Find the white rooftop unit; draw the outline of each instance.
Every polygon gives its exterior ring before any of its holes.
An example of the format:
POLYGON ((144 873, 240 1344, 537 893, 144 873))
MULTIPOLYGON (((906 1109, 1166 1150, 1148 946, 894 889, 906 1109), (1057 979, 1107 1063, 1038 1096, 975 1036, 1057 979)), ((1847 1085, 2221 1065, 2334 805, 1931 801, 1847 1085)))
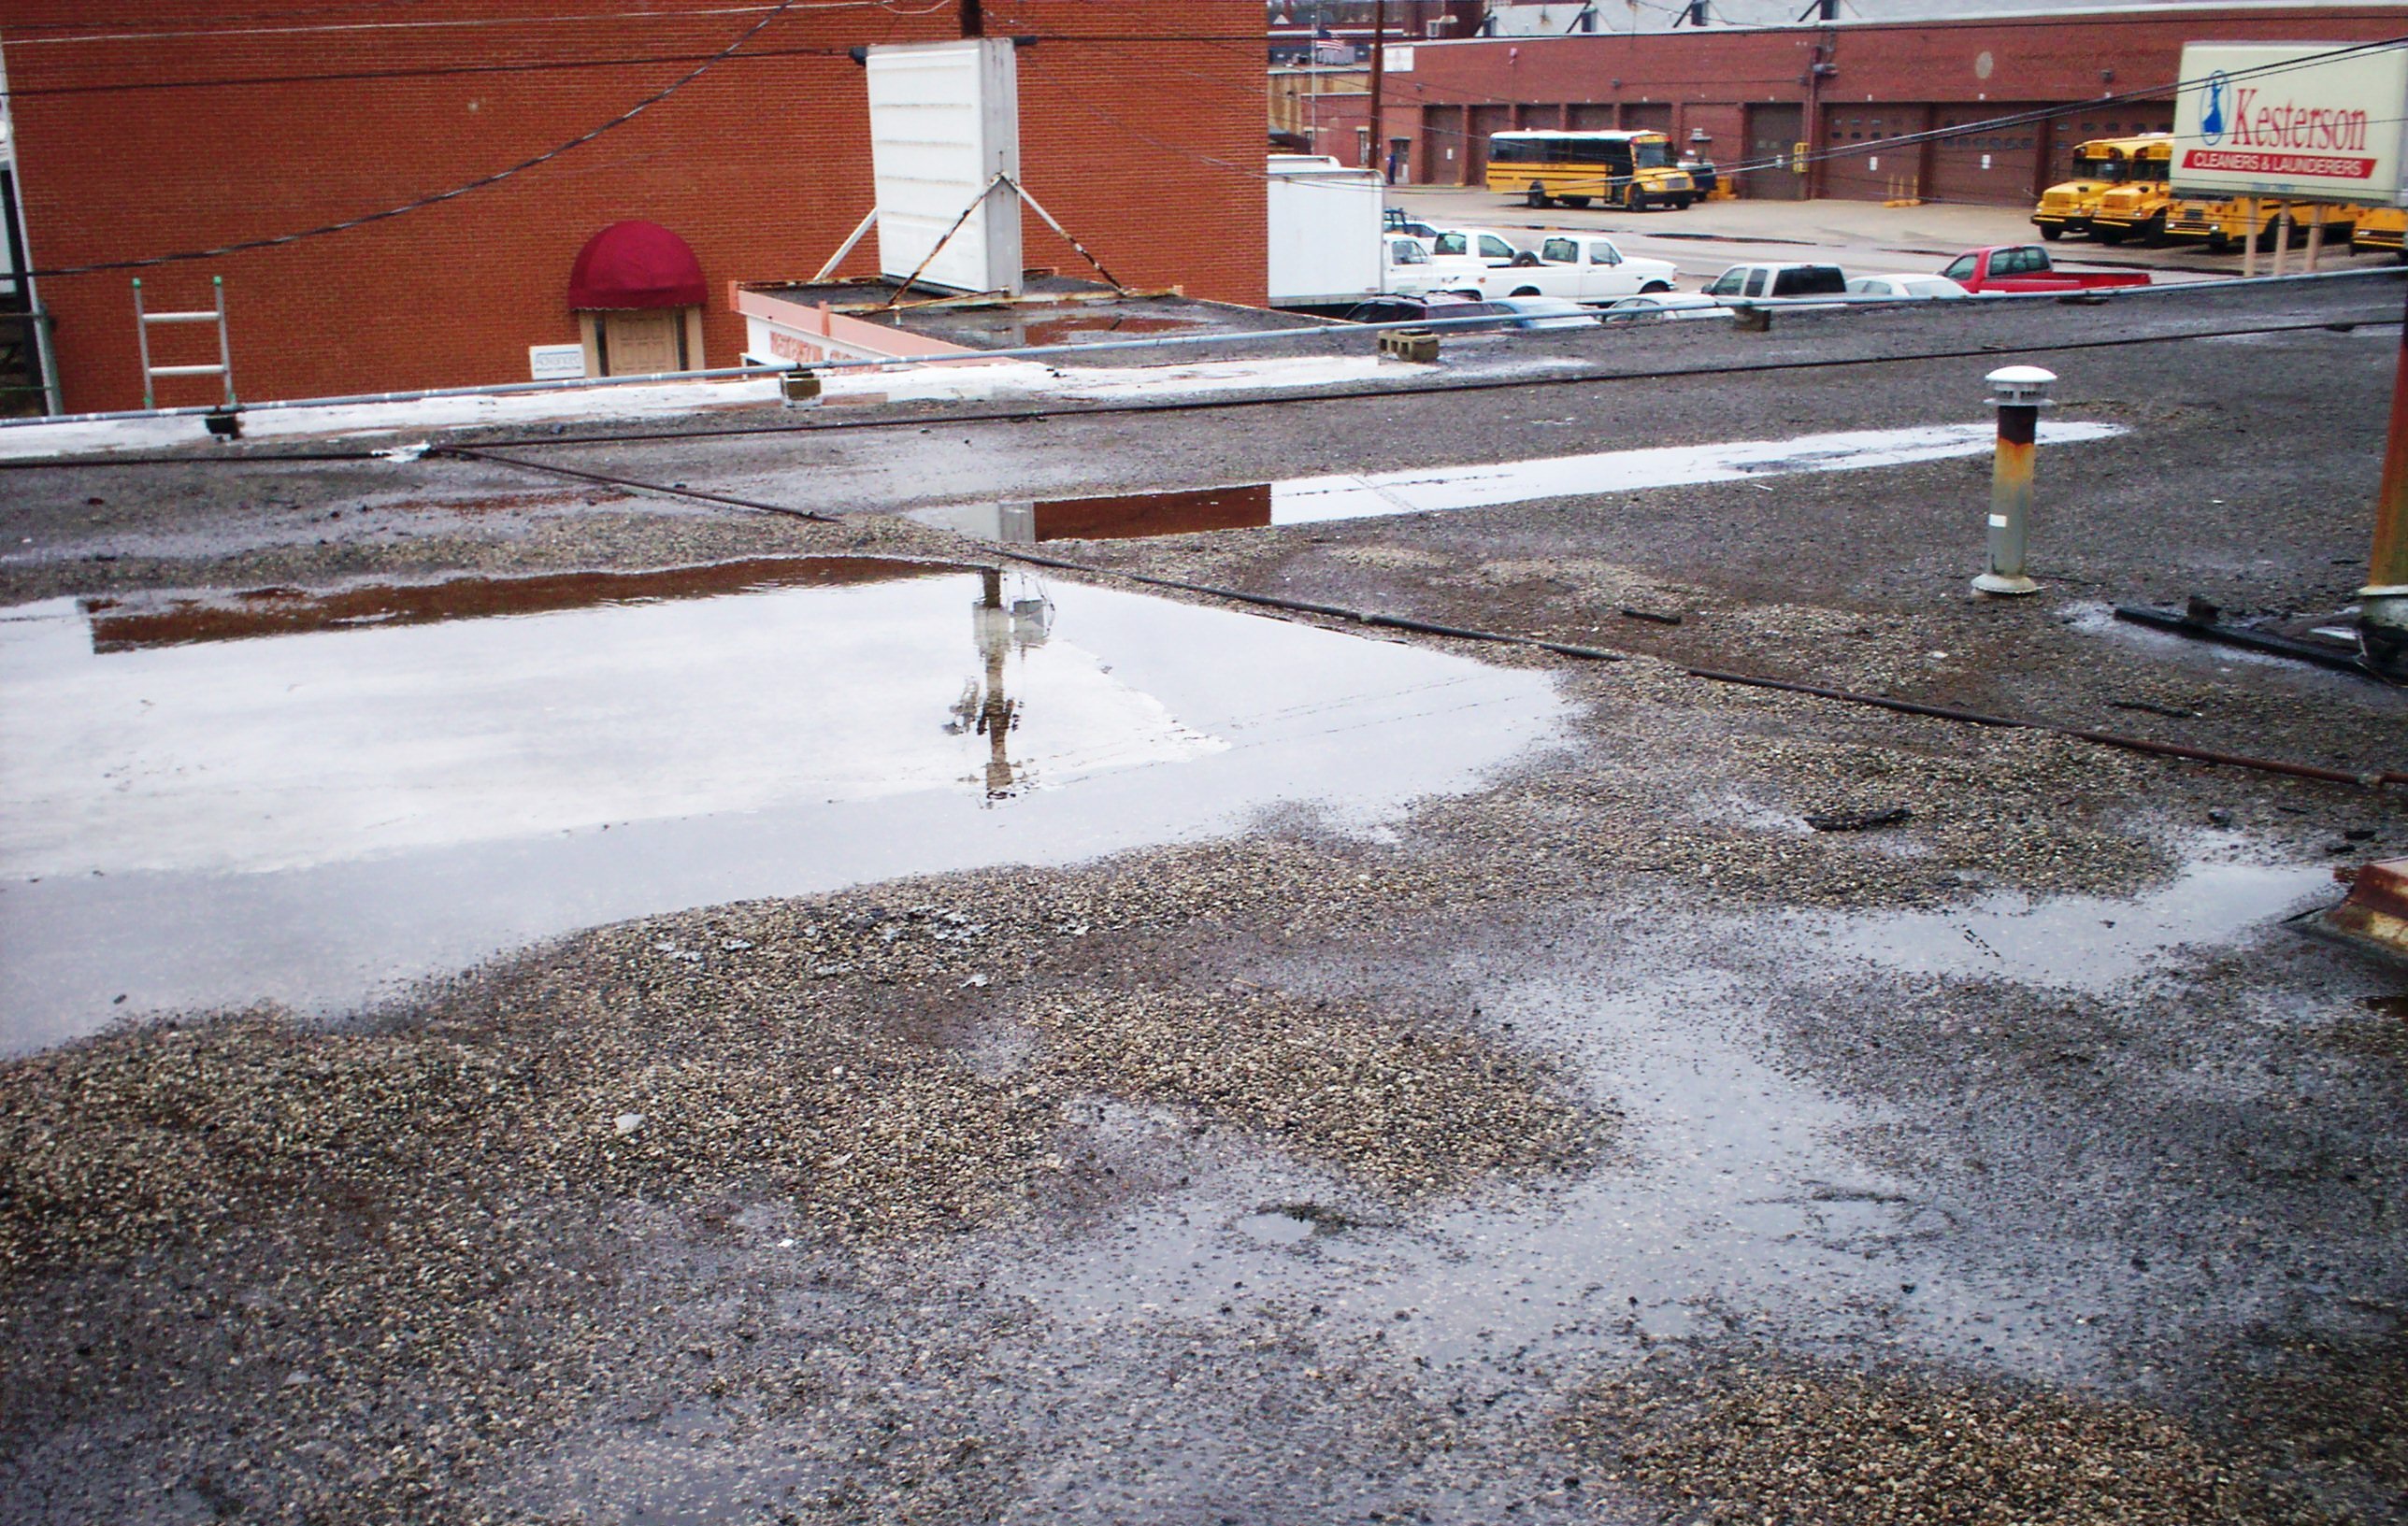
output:
POLYGON ((1023 265, 1020 197, 1013 189, 995 184, 999 174, 1017 185, 1020 175, 1016 57, 1010 38, 870 47, 866 56, 881 272, 897 282, 918 274, 923 284, 957 292, 1022 293, 1023 265))

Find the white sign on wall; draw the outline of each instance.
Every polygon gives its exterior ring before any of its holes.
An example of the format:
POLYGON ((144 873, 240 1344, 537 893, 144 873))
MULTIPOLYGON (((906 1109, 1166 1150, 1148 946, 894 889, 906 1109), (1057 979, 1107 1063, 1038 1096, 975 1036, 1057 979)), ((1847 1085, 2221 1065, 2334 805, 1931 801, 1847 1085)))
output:
POLYGON ((2400 206, 2404 118, 2408 120, 2408 46, 2357 47, 2337 44, 2188 44, 2183 50, 2170 177, 2177 194, 2241 195, 2400 206))
POLYGON ((529 346, 531 378, 538 380, 580 378, 585 376, 585 359, 583 347, 580 344, 529 346))
POLYGON ((1409 73, 1414 71, 1414 50, 1409 46, 1389 45, 1383 50, 1383 73, 1409 73))
POLYGON ((1009 38, 871 47, 866 58, 881 272, 898 282, 919 271, 922 283, 950 291, 1022 292, 1023 270, 1020 202, 1016 193, 995 184, 999 173, 1017 182, 1020 173, 1016 53, 1009 38))

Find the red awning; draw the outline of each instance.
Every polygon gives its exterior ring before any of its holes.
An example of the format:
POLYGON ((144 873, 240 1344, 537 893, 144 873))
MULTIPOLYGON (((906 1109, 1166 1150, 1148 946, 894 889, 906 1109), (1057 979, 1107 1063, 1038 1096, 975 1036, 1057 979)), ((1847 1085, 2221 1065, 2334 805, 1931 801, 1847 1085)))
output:
POLYGON ((683 238, 656 223, 627 220, 603 228, 585 244, 573 265, 569 286, 569 308, 580 311, 674 307, 704 305, 707 297, 699 262, 683 238))

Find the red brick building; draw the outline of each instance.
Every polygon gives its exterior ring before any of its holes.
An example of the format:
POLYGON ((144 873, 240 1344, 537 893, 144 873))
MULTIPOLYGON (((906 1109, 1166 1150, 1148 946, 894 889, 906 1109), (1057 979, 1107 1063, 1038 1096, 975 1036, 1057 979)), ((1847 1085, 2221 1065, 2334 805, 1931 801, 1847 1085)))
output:
MULTIPOLYGON (((1382 114, 1389 145, 1409 159, 1405 178, 1436 185, 1482 182, 1489 134, 1515 128, 1641 128, 1660 130, 1722 164, 1780 164, 1741 176, 1742 194, 1762 197, 1842 196, 1881 199, 1910 184, 1927 199, 2018 206, 2068 173, 2072 146, 2086 138, 2170 127, 2180 50, 2186 40, 2359 42, 2408 36, 2408 6, 2259 3, 1901 22, 1851 22, 1420 43, 1389 64, 1382 114), (1906 135, 1956 129, 2047 107, 2073 107, 2042 121, 1970 131, 1884 151, 1884 142, 1906 135), (1820 149, 1803 177, 1786 167, 1795 143, 1820 149)), ((1369 118, 1360 97, 1324 103, 1324 142, 1355 144, 1369 118)))
MULTIPOLYGON (((592 235, 623 220, 659 223, 691 246, 709 291, 689 366, 735 364, 744 337, 728 283, 810 277, 872 205, 864 74, 849 49, 962 36, 966 11, 990 35, 1034 37, 1019 53, 1023 176, 1031 192, 1126 281, 1254 303, 1264 296, 1262 12, 1254 0, 418 0, 418 4, 228 7, 194 0, 7 0, 0 18, 18 185, 37 297, 52 315, 63 404, 71 411, 138 406, 142 397, 130 278, 139 275, 152 307, 206 307, 212 276, 225 281, 235 378, 245 399, 311 396, 528 379, 531 346, 577 345, 581 325, 567 298, 572 265, 592 235), (361 218, 499 175, 455 196, 332 234, 167 265, 43 275, 285 235, 361 218), (526 168, 512 167, 591 133, 700 67, 698 76, 633 117, 526 168)), ((158 329, 160 364, 215 359, 213 329, 158 329)), ((1031 217, 1026 261, 1083 274, 1078 256, 1031 217)), ((163 380, 161 404, 211 402, 210 380, 163 380)), ((843 273, 874 272, 871 240, 843 273)))

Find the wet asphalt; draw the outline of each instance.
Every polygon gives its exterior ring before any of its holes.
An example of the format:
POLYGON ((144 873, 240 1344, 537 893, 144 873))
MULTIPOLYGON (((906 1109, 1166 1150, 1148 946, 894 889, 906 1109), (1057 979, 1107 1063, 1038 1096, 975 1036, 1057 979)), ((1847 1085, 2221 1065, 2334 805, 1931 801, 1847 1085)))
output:
POLYGON ((167 587, 234 590, 854 551, 977 557, 898 509, 1983 420, 1985 370, 2028 357, 2061 373, 2057 416, 2122 425, 2120 436, 2042 450, 2031 600, 1976 600, 1988 464, 1979 457, 1274 529, 1039 547, 1082 565, 1603 649, 1616 663, 1418 635, 1447 652, 1550 673, 1571 718, 1552 744, 1369 825, 1311 807, 1264 811, 1240 831, 1065 865, 982 870, 659 915, 566 934, 334 1021, 197 1015, 10 1061, 0 1074, 0 1515, 22 1520, 2383 1520, 2408 1514, 2401 1213, 2406 971, 2303 936, 2287 920, 2336 897, 2332 867, 2408 850, 2401 796, 1701 680, 1702 666, 2357 772, 2408 767, 2408 700, 2374 682, 2129 628, 2110 608, 2206 597, 2244 623, 2330 614, 2358 586, 2399 334, 2397 283, 1777 321, 1767 335, 1706 324, 1449 343, 1435 377, 1538 384, 1181 412, 948 422, 939 409, 715 414, 707 438, 578 443, 586 427, 513 438, 525 457, 842 516, 819 525, 470 463, 210 463, 0 472, 0 590, 10 603, 167 587))

